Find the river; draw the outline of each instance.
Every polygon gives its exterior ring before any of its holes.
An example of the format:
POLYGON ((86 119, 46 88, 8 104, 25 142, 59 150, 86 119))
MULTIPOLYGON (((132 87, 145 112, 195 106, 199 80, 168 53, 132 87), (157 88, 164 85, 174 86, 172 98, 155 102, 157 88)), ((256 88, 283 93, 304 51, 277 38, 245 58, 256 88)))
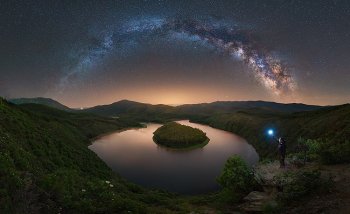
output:
POLYGON ((164 189, 170 191, 185 194, 199 194, 214 191, 219 189, 216 179, 220 174, 227 159, 231 156, 235 154, 239 155, 247 164, 252 165, 258 162, 259 158, 254 148, 242 138, 232 133, 213 128, 208 126, 194 123, 184 120, 176 122, 200 129, 206 133, 210 140, 208 144, 204 147, 188 151, 177 151, 167 149, 154 143, 152 139, 154 131, 162 125, 149 123, 146 128, 132 129, 120 132, 116 132, 102 137, 96 140, 88 147, 93 151, 115 172, 130 181, 145 187, 164 189))

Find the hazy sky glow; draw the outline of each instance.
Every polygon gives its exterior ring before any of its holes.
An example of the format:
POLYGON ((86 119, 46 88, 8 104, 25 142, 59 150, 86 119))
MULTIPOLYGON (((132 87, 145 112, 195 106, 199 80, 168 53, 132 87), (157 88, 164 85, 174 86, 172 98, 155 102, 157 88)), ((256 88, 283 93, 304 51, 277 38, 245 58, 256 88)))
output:
POLYGON ((114 102, 121 99, 127 99, 151 103, 175 104, 209 102, 219 100, 270 100, 280 102, 299 102, 324 105, 346 103, 350 102, 350 65, 348 61, 350 57, 350 1, 257 1, 170 1, 165 0, 153 1, 70 1, 1 1, 0 6, 0 95, 10 98, 19 97, 51 97, 71 107, 90 106, 114 102))

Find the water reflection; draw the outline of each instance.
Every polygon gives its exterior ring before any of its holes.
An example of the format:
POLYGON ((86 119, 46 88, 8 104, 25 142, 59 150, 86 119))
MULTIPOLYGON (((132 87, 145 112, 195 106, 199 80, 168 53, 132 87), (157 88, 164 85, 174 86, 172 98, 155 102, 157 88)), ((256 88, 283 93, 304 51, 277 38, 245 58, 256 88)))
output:
POLYGON ((258 156, 253 147, 248 144, 243 138, 228 132, 212 128, 208 126, 192 123, 188 121, 178 121, 179 123, 201 129, 205 132, 210 139, 209 143, 205 147, 187 151, 176 151, 167 149, 154 143, 152 139, 154 131, 162 125, 158 124, 147 124, 147 128, 135 129, 114 133, 103 137, 95 141, 89 148, 93 151, 114 171, 130 181, 148 187, 153 187, 165 189, 170 191, 188 194, 194 194, 207 192, 217 190, 218 186, 215 179, 220 173, 228 157, 234 154, 238 154, 250 165, 255 164, 258 160, 258 156))

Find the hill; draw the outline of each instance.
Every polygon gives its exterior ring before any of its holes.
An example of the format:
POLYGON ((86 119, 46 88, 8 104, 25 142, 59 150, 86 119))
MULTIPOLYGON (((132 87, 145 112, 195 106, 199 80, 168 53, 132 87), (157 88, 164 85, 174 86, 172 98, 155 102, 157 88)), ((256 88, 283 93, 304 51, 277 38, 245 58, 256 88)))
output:
POLYGON ((18 105, 22 104, 26 104, 30 103, 35 104, 40 104, 44 105, 58 109, 67 111, 71 111, 72 109, 60 103, 55 100, 48 98, 39 97, 37 98, 23 98, 13 99, 7 100, 10 102, 18 105))
POLYGON ((125 127, 119 123, 108 119, 86 114, 69 113, 44 106, 31 104, 24 106, 18 106, 10 103, 0 98, 0 209, 2 213, 129 213, 169 213, 173 208, 180 212, 186 212, 184 207, 173 195, 162 192, 147 190, 127 182, 116 175, 87 147, 90 143, 89 134, 86 129, 94 128, 93 136, 101 134, 112 129, 120 129, 125 127), (179 204, 175 207, 171 204, 179 204))
POLYGON ((237 133, 247 139, 257 150, 261 157, 275 157, 276 148, 271 139, 267 137, 265 133, 267 128, 274 128, 279 136, 287 137, 288 152, 297 151, 297 141, 299 137, 315 139, 317 138, 330 139, 333 144, 341 143, 347 140, 350 135, 350 104, 318 108, 314 110, 298 112, 280 111, 273 111, 258 107, 237 110, 226 112, 222 109, 212 113, 198 110, 194 113, 185 113, 176 107, 142 104, 126 101, 116 104, 119 110, 118 118, 99 116, 87 111, 71 112, 64 111, 38 104, 29 104, 15 105, 0 98, 0 210, 4 213, 178 213, 188 213, 200 210, 207 212, 231 211, 232 205, 218 201, 222 200, 220 194, 212 194, 199 197, 181 197, 161 191, 144 189, 128 182, 117 176, 91 151, 87 147, 90 143, 90 139, 104 133, 139 125, 138 121, 150 120, 154 115, 158 121, 165 121, 171 118, 182 117, 188 118, 192 121, 209 125, 213 127, 237 133))
POLYGON ((189 149, 201 147, 205 146, 209 141, 209 140, 205 133, 199 129, 184 125, 174 122, 170 122, 158 128, 154 133, 153 139, 155 143, 159 145, 171 148, 180 149, 189 149))
POLYGON ((225 113, 230 113, 246 109, 257 109, 265 111, 276 112, 293 112, 308 111, 315 110, 323 107, 320 106, 310 105, 296 103, 291 103, 287 104, 271 102, 261 101, 217 101, 217 102, 198 104, 190 104, 182 105, 177 107, 177 111, 188 114, 196 114, 200 113, 202 114, 225 113))
POLYGON ((287 138, 289 149, 295 152, 297 145, 298 138, 329 138, 334 141, 344 141, 346 136, 350 136, 349 129, 349 121, 350 115, 349 104, 337 106, 319 106, 300 104, 295 103, 285 104, 261 101, 233 101, 183 105, 175 107, 163 105, 153 105, 124 100, 110 105, 98 106, 86 111, 106 116, 116 116, 130 120, 145 122, 158 122, 162 123, 178 119, 189 119, 194 122, 206 124, 216 128, 236 133, 247 139, 255 148, 261 157, 271 157, 275 156, 275 146, 274 141, 266 136, 266 128, 275 128, 278 136, 283 136, 287 138))
POLYGON ((253 109, 265 112, 290 112, 309 111, 323 108, 319 106, 291 103, 292 104, 284 104, 271 102, 259 101, 220 101, 211 103, 193 104, 180 105, 175 107, 166 105, 155 105, 142 103, 126 100, 122 100, 108 105, 104 105, 93 107, 83 111, 93 113, 100 115, 107 116, 127 116, 137 117, 146 121, 158 119, 185 118, 194 115, 206 115, 218 113, 233 113, 242 110, 253 109))
POLYGON ((158 105, 154 105, 126 100, 122 100, 108 105, 104 105, 98 106, 83 110, 83 112, 91 113, 104 116, 113 117, 125 117, 129 119, 132 119, 145 122, 163 122, 165 118, 169 119, 170 118, 176 118, 177 116, 175 113, 175 107, 160 104, 158 105))
POLYGON ((115 119, 115 118, 99 116, 94 114, 87 113, 78 111, 70 112, 64 111, 44 105, 38 104, 23 104, 18 106, 18 107, 24 111, 28 111, 35 115, 49 120, 53 119, 60 122, 69 124, 80 130, 83 134, 89 138, 93 138, 101 134, 130 127, 139 127, 140 125, 137 121, 127 120, 121 118, 115 119))
POLYGON ((266 135, 266 130, 269 128, 273 128, 277 131, 277 136, 284 136, 287 140, 289 152, 296 150, 297 142, 299 138, 324 139, 328 139, 335 143, 347 141, 350 134, 350 104, 345 104, 345 105, 326 107, 311 111, 288 113, 262 112, 251 110, 240 111, 232 113, 224 113, 202 116, 192 116, 191 121, 209 125, 216 128, 232 132, 240 135, 248 140, 258 152, 261 157, 271 157, 276 155, 276 145, 273 144, 273 140, 266 135))

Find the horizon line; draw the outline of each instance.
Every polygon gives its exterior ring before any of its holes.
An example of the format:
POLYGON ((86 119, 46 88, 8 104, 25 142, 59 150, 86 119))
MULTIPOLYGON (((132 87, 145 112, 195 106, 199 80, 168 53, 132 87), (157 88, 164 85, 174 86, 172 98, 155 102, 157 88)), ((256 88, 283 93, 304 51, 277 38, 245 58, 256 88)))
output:
POLYGON ((79 109, 84 108, 82 109, 92 108, 98 106, 110 105, 116 103, 123 101, 127 101, 145 104, 154 105, 163 105, 175 107, 185 105, 191 105, 208 104, 218 102, 265 102, 281 104, 299 104, 313 106, 324 106, 322 107, 330 106, 334 106, 350 104, 350 103, 334 104, 328 104, 324 105, 316 104, 311 104, 299 102, 280 102, 264 100, 219 100, 206 102, 190 103, 173 104, 155 103, 150 103, 139 101, 127 99, 121 99, 114 102, 108 103, 103 103, 90 106, 72 107, 68 105, 65 104, 57 99, 56 99, 49 97, 42 97, 38 96, 40 97, 27 97, 7 98, 3 98, 9 101, 9 100, 20 99, 41 99, 39 98, 49 99, 53 100, 69 108, 75 109, 79 109))

